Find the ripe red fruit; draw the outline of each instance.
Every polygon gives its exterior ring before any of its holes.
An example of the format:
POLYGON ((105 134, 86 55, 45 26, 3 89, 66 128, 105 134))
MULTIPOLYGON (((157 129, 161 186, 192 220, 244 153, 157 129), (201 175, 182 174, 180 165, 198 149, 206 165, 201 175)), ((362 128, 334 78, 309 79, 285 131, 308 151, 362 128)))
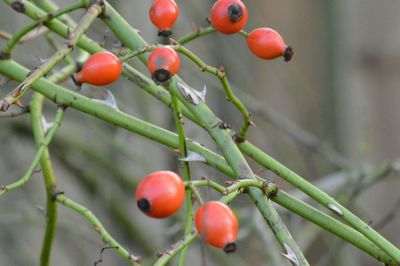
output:
POLYGON ((91 55, 82 67, 81 71, 76 74, 76 79, 79 84, 88 83, 93 85, 100 86, 107 85, 117 80, 120 76, 122 72, 122 65, 118 58, 113 54, 109 52, 98 52, 98 53, 91 55))
POLYGON ((210 17, 211 25, 219 32, 226 34, 233 34, 238 32, 243 29, 247 21, 248 17, 248 13, 245 5, 239 0, 219 0, 214 3, 211 9, 210 17))
POLYGON ((216 247, 221 248, 227 253, 233 253, 236 249, 236 240, 238 232, 238 222, 236 217, 230 208, 226 205, 218 201, 210 201, 198 209, 195 218, 195 222, 196 228, 198 232, 202 239, 211 245, 216 247))
POLYGON ((158 218, 165 218, 177 212, 181 207, 184 201, 185 195, 185 187, 183 181, 176 173, 169 171, 160 171, 149 174, 139 184, 136 190, 136 199, 137 205, 141 211, 149 217, 158 218))
POLYGON ((152 22, 159 30, 158 35, 161 36, 167 37, 172 34, 171 30, 179 14, 179 10, 178 6, 174 0, 155 0, 152 5, 149 11, 149 16, 152 22))
POLYGON ((147 64, 148 70, 150 73, 152 78, 157 82, 163 83, 169 80, 172 76, 178 72, 180 65, 180 59, 176 51, 171 48, 167 46, 163 46, 153 50, 148 58, 147 64))
POLYGON ((268 28, 258 28, 250 32, 247 38, 247 43, 250 50, 257 56, 264 59, 274 59, 278 57, 283 56, 285 61, 290 61, 293 55, 293 50, 290 46, 286 45, 283 39, 279 33, 272 29, 268 28))

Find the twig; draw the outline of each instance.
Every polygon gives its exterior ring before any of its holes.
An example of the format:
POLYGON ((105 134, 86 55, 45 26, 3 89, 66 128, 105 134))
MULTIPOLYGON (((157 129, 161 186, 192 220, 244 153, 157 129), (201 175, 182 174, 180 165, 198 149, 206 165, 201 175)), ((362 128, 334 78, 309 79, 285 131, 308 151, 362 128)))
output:
MULTIPOLYGON (((178 100, 172 96, 171 101, 171 105, 178 134, 179 141, 179 145, 180 157, 182 159, 186 158, 187 154, 187 147, 185 131, 183 124, 183 119, 180 108, 178 100)), ((193 205, 191 197, 191 190, 186 190, 185 200, 186 204, 186 211, 184 231, 184 235, 189 234, 192 229, 193 220, 194 216, 193 209, 193 205)), ((181 167, 183 172, 183 177, 184 181, 190 181, 191 178, 190 173, 189 162, 182 160, 180 160, 181 167)), ((185 259, 187 252, 188 248, 184 247, 181 252, 178 263, 178 266, 183 266, 185 263, 185 259)))
POLYGON ((52 68, 66 56, 70 53, 80 38, 97 17, 103 10, 103 7, 99 4, 92 4, 88 10, 82 18, 80 22, 73 32, 70 33, 69 38, 63 48, 53 55, 43 63, 32 71, 25 80, 25 81, 21 83, 12 91, 5 97, 0 101, 0 111, 6 111, 10 106, 18 100, 25 94, 35 81, 46 75, 52 68))
MULTIPOLYGON (((42 79, 33 85, 33 89, 44 95, 50 99, 57 97, 57 101, 78 110, 89 114, 110 123, 156 141, 171 148, 175 149, 179 147, 178 137, 173 133, 123 113, 112 110, 106 109, 100 104, 94 102, 83 96, 64 89, 48 81, 42 79)), ((200 154, 206 158, 207 164, 217 169, 232 178, 237 176, 227 164, 224 159, 200 145, 191 141, 187 140, 188 148, 200 154)), ((12 61, 0 61, 0 72, 9 77, 18 80, 22 80, 28 71, 27 69, 12 61)), ((312 216, 305 218, 324 228, 328 226, 318 213, 314 213, 312 216)), ((296 213, 304 212, 309 210, 310 206, 306 204, 303 206, 297 206, 293 204, 290 210, 296 213)), ((377 258, 390 264, 390 257, 387 261, 388 256, 383 253, 377 258)), ((371 251, 378 248, 373 244, 368 247, 371 251)), ((347 232, 347 228, 343 226, 340 230, 347 232)), ((225 189, 222 185, 221 193, 225 189)), ((365 237, 359 241, 366 241, 365 237)), ((271 197, 273 201, 277 197, 271 197)))
POLYGON ((0 186, 0 196, 7 192, 14 190, 25 185, 29 181, 35 170, 36 166, 39 162, 47 147, 51 141, 61 124, 64 114, 64 107, 59 107, 56 116, 53 127, 50 129, 45 138, 40 144, 35 156, 32 161, 30 166, 22 178, 15 182, 11 184, 3 186, 0 186))
POLYGON ((141 258, 138 256, 136 256, 129 252, 124 248, 111 236, 98 219, 90 210, 83 206, 73 201, 62 194, 55 195, 55 200, 58 202, 82 215, 87 221, 91 223, 95 230, 101 237, 104 243, 110 246, 115 247, 116 251, 120 256, 124 258, 132 265, 141 265, 141 258))
POLYGON ((37 20, 27 26, 23 28, 15 34, 12 37, 6 45, 6 46, 1 53, 2 53, 2 55, 7 57, 11 57, 12 50, 13 50, 18 43, 20 43, 23 37, 34 29, 43 24, 51 20, 59 17, 67 13, 69 13, 75 10, 83 7, 83 4, 81 2, 77 2, 61 10, 60 10, 54 14, 48 13, 46 16, 38 18, 37 20))
POLYGON ((0 118, 13 118, 30 112, 30 108, 27 106, 18 106, 18 109, 16 110, 9 110, 5 112, 0 112, 0 118))

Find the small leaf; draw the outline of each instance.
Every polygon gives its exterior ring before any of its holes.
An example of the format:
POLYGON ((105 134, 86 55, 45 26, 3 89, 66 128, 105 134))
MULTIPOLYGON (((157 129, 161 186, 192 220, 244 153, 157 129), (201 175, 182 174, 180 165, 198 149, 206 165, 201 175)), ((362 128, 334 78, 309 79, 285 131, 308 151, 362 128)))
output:
POLYGON ((98 99, 91 99, 92 101, 106 105, 118 111, 120 111, 117 105, 116 100, 113 94, 108 90, 106 90, 107 94, 106 98, 104 100, 98 99))
POLYGON ((284 243, 283 242, 284 248, 286 253, 281 253, 281 254, 295 265, 298 266, 300 265, 297 257, 293 251, 288 244, 284 243))
POLYGON ((179 159, 180 161, 191 162, 201 162, 206 163, 207 161, 203 156, 195 152, 191 151, 189 151, 187 156, 185 158, 181 158, 179 159))

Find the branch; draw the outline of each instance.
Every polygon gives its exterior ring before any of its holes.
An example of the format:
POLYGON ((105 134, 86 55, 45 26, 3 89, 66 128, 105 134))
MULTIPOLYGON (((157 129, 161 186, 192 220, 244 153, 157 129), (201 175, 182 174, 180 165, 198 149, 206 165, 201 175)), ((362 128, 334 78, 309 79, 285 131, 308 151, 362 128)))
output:
POLYGON ((35 81, 46 75, 51 69, 72 51, 79 39, 102 11, 103 11, 103 7, 99 4, 92 4, 88 10, 82 18, 80 22, 73 32, 69 33, 69 38, 62 49, 58 51, 43 63, 32 71, 27 77, 24 82, 21 83, 5 97, 0 101, 0 111, 6 111, 10 106, 21 98, 25 94, 35 81))
POLYGON ((132 265, 137 265, 137 266, 141 265, 141 258, 130 253, 117 242, 107 231, 98 219, 90 210, 83 206, 69 199, 62 194, 55 195, 55 200, 58 202, 82 215, 87 221, 91 223, 97 233, 102 237, 102 241, 109 246, 114 247, 116 251, 119 255, 127 260, 132 265))
MULTIPOLYGON (((33 85, 33 89, 39 92, 48 98, 65 105, 96 117, 116 126, 123 128, 174 149, 179 147, 178 137, 173 133, 121 112, 116 111, 111 108, 107 108, 103 105, 92 101, 88 98, 70 91, 64 89, 44 79, 41 79, 33 85)), ((227 164, 225 160, 213 152, 198 144, 190 140, 187 140, 188 148, 200 154, 205 158, 208 165, 217 169, 228 176, 235 178, 236 174, 232 170, 227 164)), ((0 61, 0 73, 17 80, 22 80, 28 71, 27 69, 12 61, 0 61)), ((318 213, 306 218, 310 221, 335 234, 335 231, 328 230, 329 224, 325 223, 318 213)), ((394 266, 393 260, 384 253, 381 253, 375 259, 394 266)), ((295 204, 291 206, 293 212, 299 214, 304 211, 302 208, 297 209, 295 204)), ((362 235, 361 239, 353 244, 358 247, 359 242, 370 241, 362 235)), ((348 227, 339 222, 343 226, 339 229, 347 233, 348 227)), ((373 243, 369 248, 379 250, 373 243)), ((311 207, 306 203, 306 211, 311 207)), ((271 197, 273 201, 277 197, 271 197)), ((222 187, 223 191, 226 188, 222 187)))
POLYGON ((23 186, 29 181, 35 170, 36 165, 38 164, 47 147, 51 141, 61 124, 64 114, 64 107, 58 107, 56 116, 53 127, 50 129, 45 138, 38 146, 39 147, 36 153, 35 157, 34 157, 30 166, 22 178, 12 184, 0 186, 0 196, 7 192, 14 190, 23 186))

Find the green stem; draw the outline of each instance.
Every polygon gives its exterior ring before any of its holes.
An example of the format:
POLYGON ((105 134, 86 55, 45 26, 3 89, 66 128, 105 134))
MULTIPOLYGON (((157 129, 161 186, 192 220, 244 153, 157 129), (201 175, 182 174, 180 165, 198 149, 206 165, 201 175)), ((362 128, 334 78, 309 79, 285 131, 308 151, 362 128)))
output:
POLYGON ((342 219, 357 230, 364 235, 389 255, 398 262, 400 262, 400 250, 358 217, 344 207, 334 199, 324 192, 320 190, 299 175, 294 172, 265 153, 250 143, 246 142, 239 145, 240 149, 247 155, 252 158, 267 169, 275 173, 291 184, 299 189, 321 204, 335 213, 342 219))
POLYGON ((310 221, 324 229, 336 235, 345 241, 362 250, 373 257, 387 265, 397 265, 399 264, 395 261, 362 234, 354 229, 342 223, 328 215, 313 207, 293 197, 289 194, 279 189, 277 192, 271 199, 278 204, 310 221))
POLYGON ((6 56, 10 57, 12 53, 12 51, 15 47, 25 35, 37 27, 51 20, 59 17, 67 13, 69 13, 73 11, 83 7, 84 6, 81 2, 77 2, 65 8, 60 10, 54 14, 54 15, 50 13, 40 18, 39 18, 34 22, 27 26, 23 28, 15 34, 12 37, 6 45, 6 46, 3 51, 3 52, 6 56))
MULTIPOLYGON (((41 79, 33 85, 33 89, 39 92, 49 99, 55 100, 60 103, 99 118, 107 122, 135 133, 156 141, 171 148, 175 149, 179 147, 178 137, 170 131, 165 130, 133 117, 106 107, 98 103, 92 101, 86 97, 64 89, 44 79, 41 79)), ((235 178, 237 176, 227 164, 225 160, 216 154, 201 146, 188 140, 187 141, 189 149, 200 154, 205 158, 208 165, 217 169, 228 176, 235 178)), ((29 70, 10 60, 0 61, 0 73, 16 80, 23 80, 29 70)), ((375 258, 389 264, 387 257, 384 253, 375 258)), ((320 219, 319 216, 311 216, 307 218, 315 224, 315 219, 320 219)), ((301 209, 296 209, 294 204, 293 208, 295 213, 302 211, 301 209)), ((327 229, 328 225, 322 223, 321 227, 327 229)), ((347 232, 347 227, 342 227, 340 230, 347 232)), ((369 241, 366 237, 361 241, 369 241)), ((222 186, 221 192, 226 189, 222 186)), ((272 200, 276 199, 273 196, 272 200)))
POLYGON ((11 184, 3 186, 0 186, 0 196, 7 192, 14 190, 23 186, 29 181, 33 174, 36 166, 40 161, 42 156, 45 152, 48 146, 61 124, 63 118, 64 112, 64 107, 59 107, 57 111, 56 118, 55 118, 53 127, 49 131, 43 141, 38 144, 38 149, 35 156, 32 161, 30 166, 22 178, 15 182, 11 184))
POLYGON ((58 194, 55 198, 56 201, 71 209, 75 211, 84 217, 87 221, 91 223, 95 231, 100 234, 103 242, 107 245, 114 248, 119 255, 124 258, 132 265, 141 265, 141 257, 136 256, 129 252, 124 248, 111 236, 98 219, 90 210, 83 206, 75 202, 61 194, 58 194))
POLYGON ((243 103, 236 96, 233 92, 230 85, 223 67, 221 67, 218 69, 210 66, 204 63, 201 59, 186 48, 180 45, 177 46, 173 48, 177 49, 176 50, 183 54, 187 57, 198 66, 201 70, 209 73, 215 76, 219 79, 223 89, 229 101, 231 101, 240 112, 243 117, 243 123, 237 136, 235 136, 235 140, 240 143, 246 140, 246 136, 249 128, 252 124, 250 117, 251 116, 249 112, 243 103))
POLYGON ((63 48, 64 49, 59 50, 43 63, 32 71, 25 80, 25 81, 21 83, 12 91, 8 95, 2 99, 0 106, 0 111, 3 110, 4 111, 8 109, 10 105, 17 101, 26 93, 33 83, 45 75, 58 63, 70 53, 77 43, 79 39, 94 21, 97 17, 103 10, 102 6, 98 4, 92 4, 85 14, 82 18, 80 22, 73 32, 69 33, 69 38, 63 48))
MULTIPOLYGON (((47 194, 46 225, 45 235, 43 241, 42 245, 42 249, 40 259, 40 265, 45 266, 50 265, 50 256, 51 252, 52 244, 55 234, 57 219, 57 205, 52 198, 53 193, 55 193, 56 189, 56 178, 54 174, 52 166, 48 149, 46 148, 42 155, 40 159, 40 163, 42 171, 47 194)), ((42 126, 41 122, 42 112, 42 107, 44 98, 45 97, 38 93, 34 93, 31 103, 31 109, 33 132, 34 137, 36 145, 39 148, 45 137, 45 133, 42 126)))
MULTIPOLYGON (((186 141, 185 130, 183 124, 183 119, 180 108, 179 103, 175 96, 171 96, 171 104, 177 129, 179 141, 179 145, 180 157, 181 158, 180 162, 183 173, 183 181, 190 181, 191 177, 190 178, 190 173, 189 162, 182 160, 188 156, 187 150, 187 146, 186 141)), ((193 206, 191 198, 191 190, 186 190, 185 200, 186 204, 186 213, 184 231, 184 236, 190 233, 192 229, 193 219, 194 216, 193 211, 193 206)), ((182 249, 179 259, 178 265, 183 266, 185 263, 185 258, 188 250, 187 246, 182 249)))
POLYGON ((217 32, 216 31, 213 27, 210 26, 206 28, 202 28, 200 27, 195 30, 195 31, 184 36, 177 40, 178 43, 182 45, 183 45, 191 41, 203 36, 213 33, 217 32))

